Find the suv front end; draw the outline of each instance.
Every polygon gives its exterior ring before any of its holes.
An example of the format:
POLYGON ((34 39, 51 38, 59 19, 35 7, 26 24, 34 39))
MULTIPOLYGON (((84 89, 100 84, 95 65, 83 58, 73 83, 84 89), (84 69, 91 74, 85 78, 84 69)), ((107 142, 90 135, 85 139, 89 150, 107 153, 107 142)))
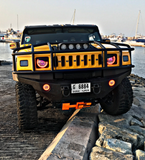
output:
POLYGON ((63 103, 90 102, 92 103, 101 102, 103 98, 114 90, 123 80, 126 77, 131 73, 131 69, 133 66, 131 62, 131 52, 133 49, 129 45, 118 43, 113 43, 102 40, 97 26, 93 25, 68 25, 60 26, 55 25, 53 26, 36 26, 26 27, 24 30, 20 46, 19 48, 14 49, 12 56, 13 56, 13 79, 18 82, 23 84, 27 84, 33 87, 36 92, 42 97, 44 97, 53 103, 63 103))

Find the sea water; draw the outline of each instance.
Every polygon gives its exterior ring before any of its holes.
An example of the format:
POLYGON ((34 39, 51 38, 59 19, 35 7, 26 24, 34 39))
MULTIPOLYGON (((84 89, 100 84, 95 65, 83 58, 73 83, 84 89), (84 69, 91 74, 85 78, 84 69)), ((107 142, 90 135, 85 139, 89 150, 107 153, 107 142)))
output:
MULTIPOLYGON (((144 78, 145 78, 145 48, 141 47, 134 47, 135 50, 132 53, 132 64, 136 66, 132 69, 132 73, 144 78)), ((9 43, 0 43, 0 60, 12 61, 12 55, 11 57, 12 51, 9 46, 9 43)))
POLYGON ((132 64, 136 66, 132 69, 132 73, 144 78, 145 78, 145 48, 143 47, 137 47, 133 48, 135 49, 132 53, 132 64))
POLYGON ((12 55, 11 57, 12 51, 9 46, 10 44, 11 43, 6 43, 0 42, 0 60, 12 61, 12 55))

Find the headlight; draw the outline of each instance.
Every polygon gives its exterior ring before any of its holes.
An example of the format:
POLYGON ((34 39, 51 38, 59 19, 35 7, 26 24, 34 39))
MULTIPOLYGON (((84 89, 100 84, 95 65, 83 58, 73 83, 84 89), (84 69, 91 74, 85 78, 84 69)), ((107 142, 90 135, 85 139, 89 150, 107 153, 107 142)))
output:
POLYGON ((84 49, 88 49, 89 45, 85 43, 84 45, 83 43, 83 47, 84 49))
POLYGON ((74 45, 73 44, 69 44, 68 48, 70 49, 74 49, 74 45))
POLYGON ((67 48, 66 44, 62 44, 61 47, 62 50, 65 50, 67 48))
POLYGON ((46 57, 42 57, 44 58, 37 58, 37 62, 36 65, 37 63, 37 68, 44 68, 48 67, 48 58, 46 57))
POLYGON ((116 57, 114 55, 113 57, 107 58, 107 64, 110 65, 114 64, 116 60, 116 57))
POLYGON ((81 49, 81 45, 80 44, 76 44, 76 49, 81 49))

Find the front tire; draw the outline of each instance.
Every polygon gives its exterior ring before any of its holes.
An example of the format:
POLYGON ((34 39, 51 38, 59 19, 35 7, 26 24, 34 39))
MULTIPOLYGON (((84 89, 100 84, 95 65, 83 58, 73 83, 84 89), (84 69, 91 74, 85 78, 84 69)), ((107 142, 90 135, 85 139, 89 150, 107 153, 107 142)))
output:
POLYGON ((20 130, 26 130, 35 128, 37 125, 37 111, 36 96, 35 91, 31 85, 23 84, 19 82, 17 82, 16 85, 16 94, 17 108, 18 124, 20 130))
POLYGON ((126 78, 122 80, 121 84, 120 84, 106 96, 102 99, 101 99, 100 103, 103 110, 107 113, 111 115, 120 115, 125 113, 129 111, 132 105, 133 99, 133 94, 132 87, 130 81, 126 78))

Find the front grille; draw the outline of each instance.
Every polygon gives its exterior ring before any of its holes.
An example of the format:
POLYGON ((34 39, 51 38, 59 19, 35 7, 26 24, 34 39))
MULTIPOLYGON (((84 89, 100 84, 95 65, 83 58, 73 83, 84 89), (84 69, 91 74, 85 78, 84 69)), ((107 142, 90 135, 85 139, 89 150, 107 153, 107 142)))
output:
POLYGON ((84 52, 82 53, 58 53, 54 54, 53 61, 54 66, 54 70, 69 69, 75 69, 92 68, 100 68, 102 67, 102 63, 100 63, 100 60, 101 52, 97 53, 99 52, 91 53, 93 52, 89 53, 84 53, 84 52))

